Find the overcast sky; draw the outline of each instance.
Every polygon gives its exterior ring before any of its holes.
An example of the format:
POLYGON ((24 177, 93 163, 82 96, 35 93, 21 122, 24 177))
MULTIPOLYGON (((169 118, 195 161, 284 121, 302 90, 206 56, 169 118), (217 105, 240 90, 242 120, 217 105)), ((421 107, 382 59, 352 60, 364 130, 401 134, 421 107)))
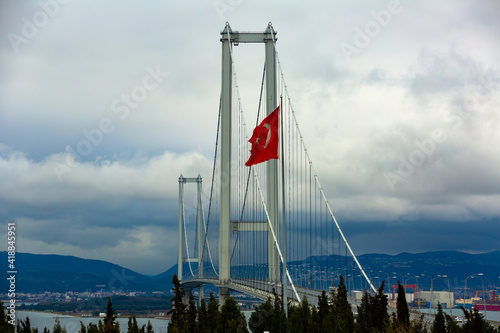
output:
MULTIPOLYGON (((5 225, 10 220, 17 220, 19 252, 51 253, 107 260, 146 274, 158 274, 176 263, 178 175, 202 175, 208 188, 217 124, 221 59, 220 32, 228 20, 234 31, 263 31, 270 21, 278 33, 277 47, 289 90, 305 140, 332 207, 356 254, 460 250, 474 253, 500 250, 500 93, 500 4, 498 0, 471 1, 273 1, 220 0, 196 1, 121 1, 87 2, 64 0, 19 1, 9 0, 0 4, 0 219, 5 225)), ((244 107, 253 108, 257 102, 264 48, 258 45, 239 45, 234 51, 244 107)), ((1 237, 2 250, 6 249, 5 237, 1 237)))

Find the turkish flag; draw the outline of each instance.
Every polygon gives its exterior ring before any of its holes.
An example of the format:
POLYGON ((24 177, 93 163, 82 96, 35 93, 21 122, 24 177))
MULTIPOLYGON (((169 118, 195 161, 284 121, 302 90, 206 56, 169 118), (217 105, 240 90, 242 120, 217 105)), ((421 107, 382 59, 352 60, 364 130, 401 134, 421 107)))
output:
POLYGON ((250 166, 273 159, 278 159, 278 152, 279 138, 278 133, 279 125, 279 106, 271 113, 254 129, 253 134, 249 141, 252 145, 251 152, 251 156, 245 164, 246 166, 250 166))

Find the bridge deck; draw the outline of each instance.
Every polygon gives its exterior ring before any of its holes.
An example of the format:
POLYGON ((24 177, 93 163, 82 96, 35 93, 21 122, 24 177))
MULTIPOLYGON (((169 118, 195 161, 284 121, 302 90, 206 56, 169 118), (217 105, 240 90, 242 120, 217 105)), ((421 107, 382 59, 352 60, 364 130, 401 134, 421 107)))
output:
MULTIPOLYGON (((217 287, 227 287, 233 290, 245 293, 263 300, 267 300, 268 297, 273 297, 273 288, 280 296, 282 293, 282 283, 277 284, 263 281, 256 281, 237 279, 231 279, 229 283, 225 285, 221 285, 218 279, 212 278, 195 278, 187 280, 181 281, 181 284, 187 292, 204 284, 212 284, 217 287)), ((308 301, 311 305, 316 305, 319 297, 323 291, 300 287, 296 287, 297 292, 301 300, 305 297, 307 297, 308 301)), ((294 303, 298 302, 291 286, 287 286, 288 294, 288 299, 294 303)))

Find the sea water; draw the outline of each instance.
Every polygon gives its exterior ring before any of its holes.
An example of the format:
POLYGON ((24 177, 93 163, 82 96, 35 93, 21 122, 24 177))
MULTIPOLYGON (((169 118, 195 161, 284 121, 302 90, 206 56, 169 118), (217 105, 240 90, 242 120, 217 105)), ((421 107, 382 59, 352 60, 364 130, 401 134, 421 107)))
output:
MULTIPOLYGON (((56 318, 60 321, 62 327, 65 326, 68 333, 77 333, 80 329, 81 326, 80 321, 86 326, 91 322, 97 324, 99 320, 103 321, 104 318, 90 317, 79 317, 43 312, 20 311, 16 311, 16 319, 20 319, 25 320, 28 315, 30 319, 31 328, 38 328, 40 333, 42 333, 45 326, 52 331, 56 318)), ((151 318, 136 318, 139 328, 143 325, 147 325, 149 319, 156 333, 166 333, 169 321, 167 320, 151 318)), ((116 321, 119 322, 121 332, 127 332, 128 318, 122 317, 124 318, 117 318, 116 321)))

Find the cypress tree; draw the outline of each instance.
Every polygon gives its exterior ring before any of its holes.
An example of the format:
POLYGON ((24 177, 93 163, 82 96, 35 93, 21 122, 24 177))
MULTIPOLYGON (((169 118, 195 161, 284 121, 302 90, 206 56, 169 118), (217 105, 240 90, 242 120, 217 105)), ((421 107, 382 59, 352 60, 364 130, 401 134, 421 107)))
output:
POLYGON ((147 325, 146 329, 146 333, 154 333, 153 327, 149 319, 147 325))
POLYGON ((365 291, 363 295, 361 300, 361 304, 357 307, 358 311, 358 315, 356 325, 356 332, 370 332, 374 326, 373 324, 373 320, 372 316, 374 311, 373 297, 365 291))
POLYGON ((80 323, 80 329, 78 333, 87 333, 86 327, 85 326, 81 320, 80 323))
POLYGON ((410 328, 409 327, 410 322, 409 317, 409 311, 406 299, 404 287, 401 285, 399 281, 398 282, 398 286, 397 307, 397 320, 398 326, 399 326, 404 329, 410 328))
POLYGON ((477 308, 475 308, 472 310, 466 310, 462 308, 466 321, 462 327, 463 333, 494 333, 499 331, 496 330, 485 320, 483 315, 479 312, 477 308))
POLYGON ((333 311, 335 314, 335 326, 342 330, 342 332, 348 332, 350 333, 354 331, 354 318, 351 307, 348 301, 347 293, 347 289, 344 283, 343 275, 340 275, 338 288, 336 293, 331 292, 334 296, 333 301, 333 311))
POLYGON ((198 310, 198 332, 201 333, 207 333, 208 319, 206 303, 204 299, 201 299, 200 304, 200 306, 198 310))
POLYGON ((445 313, 444 314, 446 323, 446 327, 447 333, 460 333, 461 331, 461 327, 459 327, 457 322, 449 315, 445 313))
POLYGON ((120 331, 118 322, 115 323, 116 315, 115 316, 115 311, 112 306, 112 303, 110 297, 108 297, 107 306, 106 316, 104 320, 104 322, 103 333, 119 333, 120 331))
POLYGON ((445 317, 440 302, 438 302, 438 310, 433 323, 433 327, 432 332, 435 333, 445 333, 448 331, 446 330, 445 317))
POLYGON ((27 333, 31 333, 31 326, 29 316, 27 316, 24 322, 22 321, 21 320, 22 331, 20 332, 27 333))
POLYGON ((127 333, 139 333, 139 330, 137 322, 136 317, 135 315, 130 315, 132 316, 129 316, 128 324, 128 328, 127 333))
POLYGON ((16 327, 16 332, 23 332, 22 327, 22 319, 18 319, 20 320, 17 320, 16 327))
POLYGON ((371 318, 372 316, 373 327, 379 332, 383 332, 389 325, 390 320, 388 313, 388 301, 387 297, 384 293, 385 285, 385 280, 384 280, 378 290, 373 299, 373 308, 371 318))
POLYGON ((87 327, 87 333, 99 333, 99 330, 97 325, 92 323, 89 323, 87 327))
POLYGON ((172 290, 174 294, 174 296, 171 301, 172 303, 172 309, 167 313, 171 315, 170 321, 168 325, 168 332, 188 332, 187 313, 187 306, 183 303, 183 299, 185 296, 185 292, 181 285, 177 275, 174 274, 172 282, 173 286, 172 290))
POLYGON ((207 313, 208 317, 207 324, 207 332, 210 333, 214 333, 216 329, 217 323, 217 318, 219 315, 219 306, 215 297, 213 293, 211 291, 210 294, 208 308, 207 313))
POLYGON ((53 332, 56 333, 67 333, 66 328, 67 327, 62 327, 58 318, 56 318, 55 323, 53 328, 53 332))
POLYGON ((308 333, 322 333, 321 328, 318 311, 317 307, 313 306, 311 310, 311 314, 309 324, 309 329, 308 333))
POLYGON ((238 333, 236 332, 248 333, 247 324, 245 317, 238 306, 236 302, 233 297, 228 297, 221 308, 221 310, 217 320, 216 332, 219 333, 238 333))
POLYGON ((290 328, 290 332, 293 333, 309 332, 309 326, 311 319, 311 313, 310 306, 308 302, 307 297, 304 297, 298 307, 290 309, 289 322, 288 327, 290 328))
POLYGON ((189 300, 189 305, 187 313, 187 317, 189 330, 190 333, 197 333, 197 321, 196 323, 197 315, 197 310, 193 294, 191 293, 189 300))
POLYGON ((8 318, 5 312, 5 309, 3 305, 3 302, 0 302, 0 333, 14 333, 15 326, 8 323, 8 318))
POLYGON ((321 295, 319 296, 318 297, 318 317, 320 325, 320 328, 322 328, 324 320, 328 315, 330 311, 330 307, 328 301, 328 297, 325 290, 323 290, 321 295))
POLYGON ((274 325, 274 311, 270 296, 266 301, 255 308, 250 317, 248 323, 250 330, 254 333, 262 333, 266 331, 271 331, 274 325))
POLYGON ((287 321, 286 314, 284 310, 283 299, 278 296, 273 287, 274 303, 274 309, 272 317, 272 331, 278 333, 283 333, 287 332, 287 321))

